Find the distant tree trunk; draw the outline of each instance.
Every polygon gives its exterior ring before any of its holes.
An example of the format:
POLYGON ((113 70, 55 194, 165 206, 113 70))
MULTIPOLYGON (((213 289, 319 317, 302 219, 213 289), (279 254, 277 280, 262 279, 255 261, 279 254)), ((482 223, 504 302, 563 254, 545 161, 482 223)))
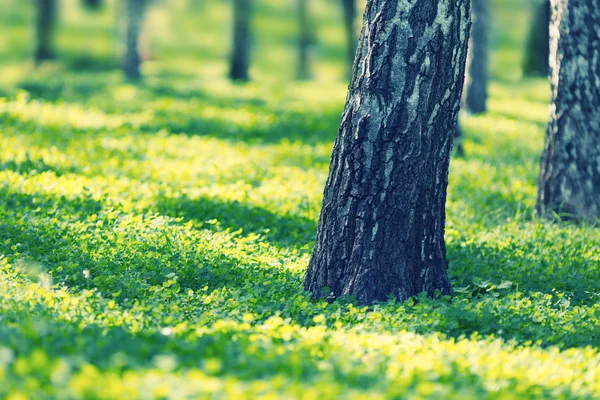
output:
POLYGON ((37 0, 36 34, 37 44, 36 42, 35 58, 36 62, 41 62, 46 60, 53 59, 55 55, 53 45, 54 30, 56 21, 57 7, 56 0, 37 0))
POLYGON ((298 79, 303 80, 310 79, 311 75, 310 68, 310 47, 313 43, 312 37, 312 33, 310 28, 308 4, 309 0, 297 0, 298 10, 298 23, 299 33, 298 48, 299 52, 298 57, 298 68, 297 75, 298 79))
POLYGON ((356 27, 357 9, 356 0, 342 0, 343 5, 344 17, 344 26, 346 38, 348 63, 350 75, 352 72, 352 67, 355 59, 357 46, 356 27))
POLYGON ((354 296, 361 304, 384 301, 391 295, 401 302, 424 291, 432 296, 438 291, 443 294, 451 294, 444 241, 445 207, 450 152, 462 90, 469 33, 469 0, 418 0, 410 3, 399 0, 369 0, 367 6, 353 74, 339 132, 334 146, 314 248, 305 279, 305 287, 317 297, 324 295, 331 299, 346 295, 354 296))
POLYGON ((467 71, 465 83, 465 107, 468 112, 475 114, 481 113, 486 111, 488 76, 488 28, 489 24, 488 17, 488 0, 471 0, 472 22, 471 34, 467 59, 467 71))
POLYGON ((140 71, 140 65, 139 40, 145 5, 145 0, 126 0, 126 38, 125 42, 126 46, 123 68, 126 77, 131 80, 139 80, 141 76, 140 71))
POLYGON ((103 1, 101 0, 83 0, 82 2, 84 7, 90 10, 96 10, 100 9, 103 5, 103 1))
POLYGON ((563 215, 567 218, 589 220, 600 217, 600 30, 600 8, 596 0, 553 0, 552 31, 550 47, 552 51, 550 60, 551 72, 552 98, 550 120, 546 133, 545 147, 542 157, 537 199, 537 210, 540 215, 547 215, 553 212, 563 215))
POLYGON ((466 156, 466 154, 464 150, 463 141, 463 136, 462 129, 457 121, 454 133, 453 144, 454 147, 456 152, 456 155, 461 158, 466 156))
POLYGON ((550 0, 541 0, 535 9, 532 18, 530 32, 526 44, 523 63, 523 74, 527 76, 537 75, 544 76, 549 76, 549 36, 550 14, 550 0))
POLYGON ((249 81, 249 76, 250 51, 251 43, 251 32, 252 0, 233 0, 233 41, 230 62, 230 70, 229 77, 233 80, 249 81))

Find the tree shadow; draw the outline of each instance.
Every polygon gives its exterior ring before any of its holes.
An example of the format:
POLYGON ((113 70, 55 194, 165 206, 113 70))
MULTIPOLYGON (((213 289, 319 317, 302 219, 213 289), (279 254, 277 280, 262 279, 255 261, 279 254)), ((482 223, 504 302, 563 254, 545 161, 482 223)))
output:
POLYGON ((263 208, 245 204, 235 201, 225 201, 207 197, 202 197, 191 199, 184 195, 176 198, 163 196, 156 199, 155 208, 161 214, 173 217, 182 217, 186 221, 191 221, 200 227, 207 227, 206 221, 217 220, 220 227, 234 231, 241 230, 246 234, 251 233, 258 234, 267 241, 281 247, 302 247, 313 242, 317 223, 309 218, 289 214, 285 215, 279 215, 263 208))

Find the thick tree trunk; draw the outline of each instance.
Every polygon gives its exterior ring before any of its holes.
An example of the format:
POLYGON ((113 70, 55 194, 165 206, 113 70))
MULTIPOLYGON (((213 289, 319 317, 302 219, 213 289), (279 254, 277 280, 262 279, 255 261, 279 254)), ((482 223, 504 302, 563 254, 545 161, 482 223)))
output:
POLYGON ((356 27, 357 9, 356 0, 342 0, 344 15, 344 28, 346 37, 348 64, 348 68, 351 76, 352 68, 356 54, 357 44, 358 46, 356 31, 356 27))
POLYGON ((141 76, 140 71, 140 63, 141 61, 139 49, 139 40, 145 5, 145 0, 126 0, 126 38, 125 42, 126 46, 123 68, 126 77, 131 80, 139 80, 141 76))
POLYGON ((553 212, 560 214, 567 218, 589 220, 600 217, 600 8, 596 0, 552 0, 551 51, 550 63, 551 69, 552 100, 550 110, 550 121, 547 128, 545 146, 542 157, 537 199, 537 210, 540 215, 547 215, 553 212))
POLYGON ((443 294, 451 294, 444 241, 445 207, 449 160, 463 83, 469 30, 469 0, 419 0, 410 3, 398 0, 370 0, 367 6, 353 74, 338 136, 334 146, 315 245, 305 279, 305 287, 318 297, 324 295, 334 299, 346 295, 353 296, 362 304, 385 300, 391 295, 401 301, 423 292, 433 295, 437 291, 443 294))
POLYGON ((233 39, 230 63, 230 70, 229 77, 233 80, 249 81, 249 76, 250 51, 251 43, 251 26, 250 28, 252 13, 252 0, 233 0, 233 39))
POLYGON ((465 83, 465 107, 468 112, 475 114, 481 113, 486 111, 488 76, 488 28, 489 24, 488 17, 488 0, 471 0, 472 24, 467 61, 467 71, 465 83))
POLYGON ((57 5, 56 0, 37 0, 36 33, 36 41, 37 39, 35 54, 35 58, 36 62, 40 62, 51 59, 55 57, 53 46, 54 29, 56 21, 57 5))
POLYGON ((549 72, 549 40, 550 12, 550 0, 541 0, 534 10, 532 19, 530 32, 526 44, 523 62, 523 75, 528 76, 536 75, 543 76, 548 76, 549 72))
POLYGON ((310 47, 313 43, 309 20, 309 0, 297 0, 298 10, 298 25, 299 33, 298 48, 299 52, 298 57, 298 68, 297 75, 298 79, 303 80, 310 79, 311 75, 310 68, 310 47))

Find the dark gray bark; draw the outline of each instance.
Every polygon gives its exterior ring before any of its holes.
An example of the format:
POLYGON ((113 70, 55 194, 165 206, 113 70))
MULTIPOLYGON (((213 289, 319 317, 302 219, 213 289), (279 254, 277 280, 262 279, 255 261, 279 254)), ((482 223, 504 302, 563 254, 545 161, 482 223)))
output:
POLYGON ((347 49, 348 65, 348 69, 351 75, 353 63, 355 59, 357 46, 358 44, 356 32, 357 5, 355 0, 342 0, 344 15, 344 27, 346 38, 347 49))
POLYGON ((488 64, 488 29, 489 25, 488 8, 488 0, 471 0, 471 9, 472 23, 467 60, 467 71, 465 83, 465 109, 472 114, 476 114, 485 112, 487 108, 488 64))
POLYGON ((56 0, 37 0, 36 31, 36 41, 35 58, 36 62, 40 62, 54 58, 55 56, 53 44, 54 30, 56 22, 57 6, 56 0))
POLYGON ((554 212, 570 219, 593 220, 600 217, 600 8, 596 0, 552 0, 551 53, 550 59, 551 73, 552 97, 550 111, 550 121, 547 128, 545 146, 542 157, 537 199, 537 210, 540 215, 548 215, 554 212))
POLYGON ((298 12, 298 27, 299 31, 298 48, 299 51, 298 56, 298 66, 297 77, 301 80, 306 80, 311 78, 310 61, 310 48, 314 43, 312 35, 309 17, 309 0, 297 0, 298 12))
POLYGON ((548 76, 549 72, 549 37, 550 15, 550 0, 541 0, 536 6, 532 16, 530 32, 527 39, 523 62, 523 75, 528 76, 536 75, 543 76, 548 76))
POLYGON ((249 81, 249 73, 251 38, 252 0, 233 0, 233 24, 232 47, 230 59, 230 70, 229 77, 233 80, 249 81))
POLYGON ((141 28, 145 6, 145 0, 126 0, 126 17, 125 44, 126 46, 123 66, 123 70, 127 78, 131 80, 139 80, 141 76, 140 71, 140 67, 141 59, 139 49, 139 41, 141 28))
POLYGON ((305 279, 305 287, 317 297, 325 295, 332 299, 350 294, 364 305, 393 296, 400 301, 423 292, 433 295, 437 291, 443 294, 451 293, 444 242, 445 208, 449 161, 459 104, 462 92, 469 30, 469 0, 418 0, 410 3, 402 0, 370 0, 367 5, 352 78, 339 132, 334 146, 314 248, 305 279))

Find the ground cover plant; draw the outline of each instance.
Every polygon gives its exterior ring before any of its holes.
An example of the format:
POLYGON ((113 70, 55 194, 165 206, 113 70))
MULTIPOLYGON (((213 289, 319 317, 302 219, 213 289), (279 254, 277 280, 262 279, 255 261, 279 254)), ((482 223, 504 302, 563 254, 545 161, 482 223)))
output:
POLYGON ((520 79, 520 44, 527 29, 528 7, 515 0, 493 1, 494 26, 489 112, 477 116, 461 115, 466 157, 451 159, 446 238, 454 296, 383 302, 363 308, 346 298, 332 303, 312 300, 301 284, 312 247, 331 150, 346 90, 342 17, 334 2, 314 2, 320 43, 314 81, 293 82, 293 33, 288 6, 274 0, 258 2, 256 61, 251 71, 254 82, 242 85, 227 81, 225 37, 228 6, 225 2, 198 2, 191 11, 174 1, 149 17, 197 35, 177 35, 178 41, 154 31, 154 57, 144 64, 144 82, 129 84, 116 68, 110 7, 90 16, 74 6, 65 8, 58 39, 58 61, 35 68, 27 62, 30 8, 3 0, 10 12, 0 13, 0 23, 12 34, 0 37, 0 397, 9 399, 78 398, 585 398, 600 398, 600 231, 596 226, 535 219, 535 188, 550 95, 546 79, 520 79))

